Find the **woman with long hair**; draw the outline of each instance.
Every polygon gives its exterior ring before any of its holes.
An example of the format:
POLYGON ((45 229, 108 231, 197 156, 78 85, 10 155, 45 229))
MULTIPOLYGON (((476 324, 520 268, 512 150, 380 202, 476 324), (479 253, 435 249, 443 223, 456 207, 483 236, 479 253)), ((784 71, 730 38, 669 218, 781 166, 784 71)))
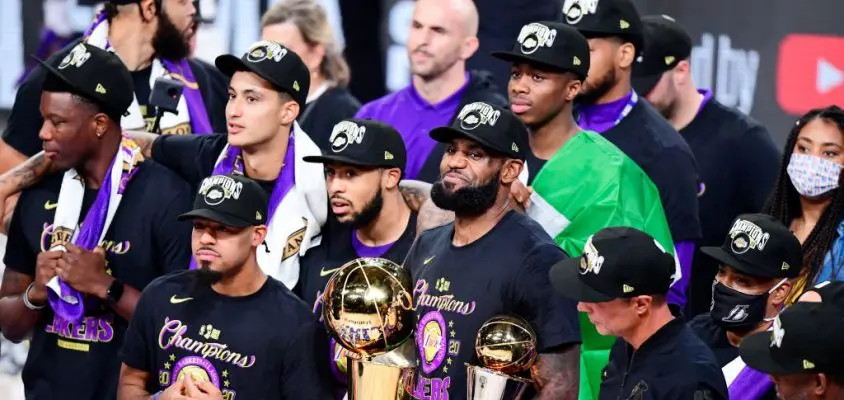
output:
POLYGON ((354 117, 361 104, 348 92, 347 88, 350 78, 350 70, 323 8, 316 0, 282 0, 275 4, 263 15, 261 23, 262 39, 272 40, 282 44, 300 56, 310 71, 310 89, 304 109, 300 111, 298 122, 305 132, 314 140, 317 145, 323 147, 327 145, 334 125, 344 119, 354 117))
POLYGON ((844 193, 838 189, 841 183, 841 170, 844 163, 844 110, 835 105, 824 108, 812 110, 800 118, 792 129, 787 139, 780 172, 776 185, 763 210, 788 226, 801 242, 804 256, 801 274, 795 283, 787 304, 791 304, 808 287, 825 280, 844 280, 844 273, 842 253, 844 249, 844 193))

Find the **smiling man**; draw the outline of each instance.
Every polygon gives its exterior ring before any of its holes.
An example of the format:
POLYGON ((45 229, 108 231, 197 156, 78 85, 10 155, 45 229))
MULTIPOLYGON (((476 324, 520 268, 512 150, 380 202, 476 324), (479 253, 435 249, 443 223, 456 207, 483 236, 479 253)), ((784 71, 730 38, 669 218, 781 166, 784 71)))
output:
MULTIPOLYGON (((304 162, 323 163, 331 213, 323 229, 323 243, 310 251, 301 260, 299 295, 309 304, 313 304, 314 313, 321 316, 321 294, 333 273, 346 263, 361 257, 378 257, 388 259, 398 264, 403 262, 415 238, 417 214, 409 208, 398 187, 406 164, 406 149, 400 134, 392 126, 372 120, 348 119, 336 124, 327 143, 323 144, 322 156, 304 156, 304 162)), ((332 368, 342 391, 347 384, 345 375, 346 351, 332 340, 332 368)))

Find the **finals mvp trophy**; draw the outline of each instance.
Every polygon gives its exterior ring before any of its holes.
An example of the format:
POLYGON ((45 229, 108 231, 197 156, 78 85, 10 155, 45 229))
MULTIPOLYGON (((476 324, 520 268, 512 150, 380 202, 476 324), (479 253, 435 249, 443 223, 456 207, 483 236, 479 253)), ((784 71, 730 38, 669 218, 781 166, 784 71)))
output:
POLYGON ((532 390, 532 381, 512 375, 529 370, 537 358, 536 341, 536 334, 527 321, 515 316, 508 315, 494 316, 484 323, 477 333, 475 344, 476 354, 483 367, 475 366, 467 364, 467 400, 518 400, 526 397, 526 393, 532 390))
POLYGON ((348 400, 398 400, 411 399, 416 368, 416 361, 414 357, 390 352, 398 348, 413 336, 414 318, 412 307, 411 280, 409 272, 391 261, 379 258, 359 258, 344 265, 330 278, 323 295, 322 313, 325 324, 332 337, 343 347, 354 355, 347 358, 348 400))

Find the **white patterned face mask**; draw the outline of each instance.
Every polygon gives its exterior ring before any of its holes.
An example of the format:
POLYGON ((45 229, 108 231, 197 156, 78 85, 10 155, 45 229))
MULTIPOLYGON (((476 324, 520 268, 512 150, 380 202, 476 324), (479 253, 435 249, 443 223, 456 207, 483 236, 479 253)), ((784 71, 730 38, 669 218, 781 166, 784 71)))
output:
POLYGON ((815 156, 795 153, 793 154, 787 167, 787 172, 792 183, 797 191, 803 196, 809 198, 814 198, 825 194, 839 187, 839 177, 842 167, 842 165, 829 160, 815 156))

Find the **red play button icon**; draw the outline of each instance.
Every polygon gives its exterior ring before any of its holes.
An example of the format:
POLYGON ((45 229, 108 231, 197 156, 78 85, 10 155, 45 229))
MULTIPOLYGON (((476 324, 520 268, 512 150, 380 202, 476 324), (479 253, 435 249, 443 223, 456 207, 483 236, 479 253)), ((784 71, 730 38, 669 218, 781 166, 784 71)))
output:
POLYGON ((786 36, 780 44, 778 55, 776 96, 779 106, 788 113, 796 115, 802 114, 814 108, 824 107, 833 104, 844 105, 844 37, 823 35, 794 34, 786 36))

